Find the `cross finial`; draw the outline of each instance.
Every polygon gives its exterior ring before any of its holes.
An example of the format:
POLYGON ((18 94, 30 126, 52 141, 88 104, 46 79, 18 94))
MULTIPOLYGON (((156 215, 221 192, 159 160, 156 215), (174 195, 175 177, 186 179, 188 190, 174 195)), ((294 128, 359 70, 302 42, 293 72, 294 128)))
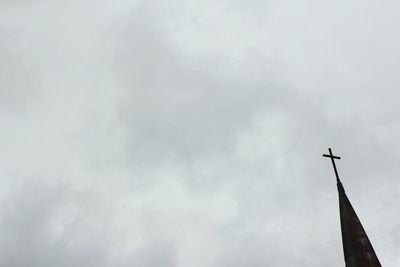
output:
POLYGON ((333 155, 332 152, 331 148, 329 148, 329 154, 323 154, 323 157, 326 157, 331 158, 331 159, 335 173, 337 181, 341 180, 339 178, 339 177, 336 166, 335 161, 335 159, 341 159, 340 157, 336 156, 333 155))

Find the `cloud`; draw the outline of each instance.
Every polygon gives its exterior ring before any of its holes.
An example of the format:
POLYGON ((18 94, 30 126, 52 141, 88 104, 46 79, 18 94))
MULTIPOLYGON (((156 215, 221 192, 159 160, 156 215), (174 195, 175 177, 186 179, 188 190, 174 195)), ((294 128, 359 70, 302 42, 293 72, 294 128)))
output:
POLYGON ((0 134, 0 230, 0 265, 5 266, 208 266, 336 266, 343 263, 336 191, 330 163, 321 157, 329 145, 343 158, 338 165, 347 192, 368 232, 383 266, 397 266, 399 262, 397 224, 398 169, 397 75, 398 64, 397 3, 387 1, 378 5, 372 2, 354 3, 309 1, 216 1, 112 1, 60 1, 24 1, 14 4, 4 3, 0 16, 0 71, 0 119, 4 126, 0 134))

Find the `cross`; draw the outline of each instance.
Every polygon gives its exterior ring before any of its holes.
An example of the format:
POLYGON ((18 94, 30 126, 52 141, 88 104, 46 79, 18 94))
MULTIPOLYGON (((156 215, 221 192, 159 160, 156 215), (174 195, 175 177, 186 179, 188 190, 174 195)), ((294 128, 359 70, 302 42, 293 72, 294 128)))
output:
POLYGON ((336 166, 335 161, 335 159, 341 159, 340 157, 336 156, 333 155, 332 152, 331 148, 329 148, 329 155, 327 154, 323 154, 323 157, 326 157, 331 158, 331 159, 335 173, 337 181, 339 181, 339 177, 336 166))

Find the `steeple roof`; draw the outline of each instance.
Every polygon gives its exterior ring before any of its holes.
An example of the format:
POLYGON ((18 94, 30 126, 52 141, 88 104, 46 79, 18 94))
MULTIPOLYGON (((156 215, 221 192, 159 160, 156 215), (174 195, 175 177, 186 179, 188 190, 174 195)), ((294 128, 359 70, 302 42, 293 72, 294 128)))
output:
POLYGON ((339 197, 340 218, 341 226, 344 255, 346 267, 382 267, 377 257, 370 241, 359 219, 346 194, 343 186, 340 180, 336 166, 335 161, 342 158, 333 155, 331 148, 329 148, 329 154, 325 154, 322 156, 330 158, 335 172, 339 197))
POLYGON ((338 180, 337 185, 339 196, 340 217, 342 236, 344 255, 346 267, 382 267, 377 257, 370 241, 358 217, 347 196, 340 180, 338 180))

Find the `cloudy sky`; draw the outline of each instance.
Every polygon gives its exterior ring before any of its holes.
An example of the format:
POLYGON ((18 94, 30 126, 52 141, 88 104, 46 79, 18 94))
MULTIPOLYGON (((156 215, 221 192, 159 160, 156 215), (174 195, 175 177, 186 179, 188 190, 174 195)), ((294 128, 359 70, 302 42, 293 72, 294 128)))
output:
POLYGON ((153 0, 1 0, 0 9, 0 266, 5 267, 261 267, 272 266, 331 267, 344 266, 339 220, 337 192, 331 162, 321 157, 330 145, 342 159, 337 165, 346 191, 367 231, 383 267, 400 266, 400 166, 397 162, 400 158, 400 91, 400 34, 398 30, 400 2, 391 0, 337 1, 313 0, 219 0, 153 0))

